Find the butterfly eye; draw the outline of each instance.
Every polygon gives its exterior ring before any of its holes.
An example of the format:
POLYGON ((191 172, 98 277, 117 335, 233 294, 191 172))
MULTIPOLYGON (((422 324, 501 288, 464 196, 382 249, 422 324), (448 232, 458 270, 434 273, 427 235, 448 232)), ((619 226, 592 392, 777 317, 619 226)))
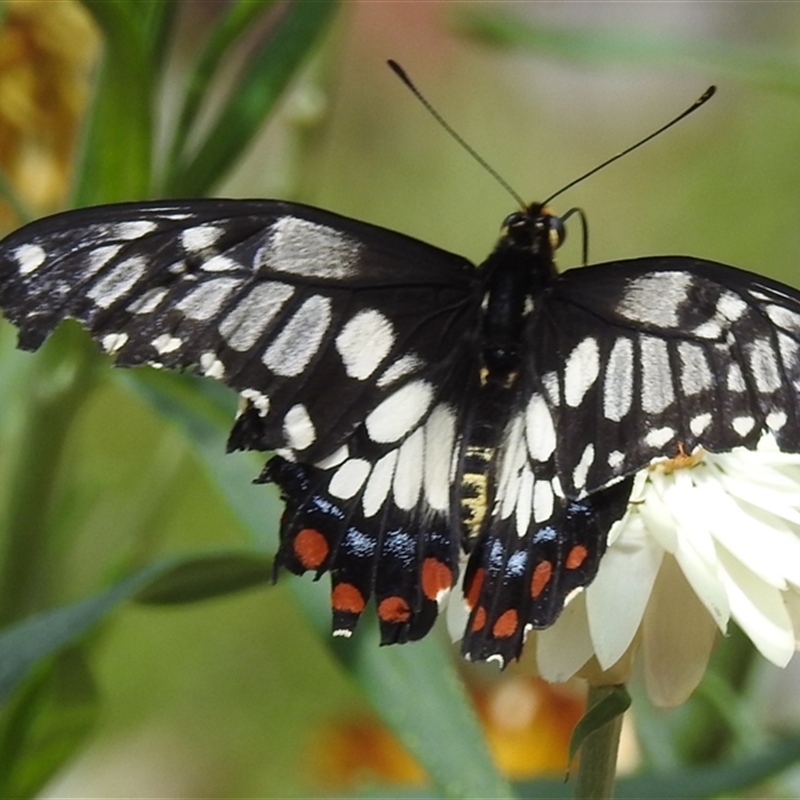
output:
POLYGON ((556 216, 548 215, 544 217, 547 227, 548 238, 551 250, 555 251, 563 244, 566 238, 566 229, 561 218, 556 216))
POLYGON ((508 231, 529 225, 531 219, 528 213, 517 211, 510 214, 504 219, 502 229, 508 231))

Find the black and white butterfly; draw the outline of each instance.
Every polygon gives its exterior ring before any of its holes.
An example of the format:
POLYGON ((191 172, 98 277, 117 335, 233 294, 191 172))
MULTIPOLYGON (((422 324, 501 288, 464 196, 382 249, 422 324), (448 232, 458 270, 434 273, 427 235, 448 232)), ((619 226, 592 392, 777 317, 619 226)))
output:
POLYGON ((79 320, 120 366, 151 364, 197 371, 236 388, 243 401, 228 448, 276 451, 258 480, 278 483, 286 503, 277 563, 293 572, 331 573, 334 633, 350 635, 368 601, 374 601, 384 644, 417 639, 427 634, 447 593, 454 587, 466 554, 463 592, 470 612, 461 648, 469 659, 507 661, 519 656, 527 631, 552 625, 569 597, 595 577, 611 526, 625 513, 634 475, 657 459, 694 451, 754 447, 766 431, 787 451, 800 452, 800 293, 778 283, 720 264, 679 256, 641 258, 556 273, 552 254, 564 238, 561 221, 538 203, 507 217, 497 248, 479 268, 458 256, 388 230, 301 205, 275 201, 193 200, 122 204, 66 212, 30 224, 0 242, 0 308, 19 328, 19 346, 35 350, 65 317, 79 320))

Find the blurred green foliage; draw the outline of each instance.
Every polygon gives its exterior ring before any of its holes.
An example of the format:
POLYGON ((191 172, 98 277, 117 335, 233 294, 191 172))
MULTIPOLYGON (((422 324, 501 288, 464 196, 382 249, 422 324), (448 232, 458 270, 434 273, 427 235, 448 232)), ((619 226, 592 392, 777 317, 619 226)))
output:
MULTIPOLYGON (((224 456, 224 439, 236 401, 224 388, 194 379, 144 370, 115 373, 75 326, 64 325, 36 356, 17 353, 9 326, 0 329, 0 473, 2 521, 0 571, 0 797, 34 797, 92 741, 100 754, 139 732, 151 758, 162 747, 172 770, 192 770, 179 791, 200 796, 297 796, 312 792, 307 730, 330 714, 372 706, 431 776, 431 793, 409 791, 407 797, 568 797, 573 790, 558 780, 509 786, 492 764, 447 644, 435 635, 410 647, 379 649, 368 621, 349 643, 331 640, 326 592, 309 581, 291 580, 269 590, 280 503, 267 489, 250 485, 261 464, 251 455, 224 456), (165 715, 174 728, 161 740, 165 715)), ((176 57, 181 24, 202 4, 84 0, 105 42, 79 156, 72 205, 241 190, 270 185, 270 168, 283 177, 285 193, 396 228, 481 259, 511 204, 501 191, 487 193, 488 180, 410 104, 368 48, 359 51, 345 33, 354 16, 335 23, 336 2, 229 2, 202 30, 202 45, 176 57), (331 104, 314 124, 292 121, 286 89, 299 87, 308 98, 326 97, 331 104), (284 138, 264 139, 264 122, 273 117, 284 138), (357 63, 349 69, 334 60, 342 51, 357 63)), ((673 67, 703 73, 680 82, 685 105, 712 79, 756 83, 759 91, 736 86, 700 121, 572 194, 590 213, 595 259, 680 250, 749 267, 797 284, 796 254, 800 252, 797 63, 778 47, 744 47, 665 33, 645 43, 634 28, 557 27, 498 14, 487 6, 468 16, 459 8, 456 28, 485 47, 509 49, 573 66, 589 58, 595 71, 673 67)), ((429 67, 450 119, 467 119, 478 105, 477 131, 457 125, 514 185, 548 193, 664 119, 663 110, 633 113, 636 132, 616 118, 635 105, 628 95, 617 105, 597 75, 553 88, 551 64, 542 85, 528 85, 521 55, 503 72, 503 54, 460 44, 457 80, 444 67, 429 67)), ((710 797, 743 792, 799 760, 800 738, 789 735, 776 744, 765 720, 756 720, 755 661, 750 644, 735 633, 719 647, 706 680, 687 706, 670 713, 654 711, 641 696, 634 703, 643 764, 639 775, 619 782, 618 797, 710 797)), ((406 796, 372 787, 371 796, 406 796)), ((452 47, 442 27, 437 46, 452 47)))

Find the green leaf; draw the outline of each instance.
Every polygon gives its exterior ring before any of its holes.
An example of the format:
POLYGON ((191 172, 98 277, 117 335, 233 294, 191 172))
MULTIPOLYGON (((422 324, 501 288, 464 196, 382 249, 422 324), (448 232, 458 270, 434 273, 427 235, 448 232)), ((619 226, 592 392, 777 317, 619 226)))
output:
POLYGON ((58 609, 36 615, 0 632, 0 703, 4 702, 10 691, 39 661, 53 654, 85 633, 117 606, 159 575, 174 567, 178 560, 173 558, 155 563, 98 595, 58 609))
POLYGON ((94 97, 86 122, 72 205, 81 206, 147 197, 150 189, 153 148, 155 98, 159 64, 155 50, 162 46, 170 31, 172 18, 163 0, 147 3, 132 3, 127 0, 82 0, 102 31, 104 42, 102 61, 98 74, 94 97))
POLYGON ((96 723, 99 709, 98 696, 81 648, 72 647, 62 652, 32 672, 22 688, 0 713, 0 797, 32 797, 37 795, 59 770, 80 748, 96 723))
POLYGON ((336 651, 340 656, 346 651, 345 667, 350 671, 376 711, 390 727, 429 775, 443 796, 449 798, 510 798, 515 796, 511 786, 499 775, 488 751, 481 728, 453 663, 452 652, 433 634, 418 642, 382 648, 377 646, 377 636, 361 633, 356 639, 346 642, 336 651))
POLYGON ((800 67, 793 52, 778 56, 772 51, 713 42, 699 36, 695 42, 682 37, 670 37, 639 30, 627 31, 571 28, 537 25, 516 14, 479 10, 469 10, 458 15, 456 26, 460 32, 482 43, 496 48, 515 49, 566 60, 572 63, 587 63, 591 65, 665 66, 701 69, 705 72, 712 69, 734 76, 744 83, 796 93, 800 92, 800 67))
POLYGON ((234 551, 227 553, 196 554, 159 560, 97 595, 70 605, 36 615, 0 632, 0 705, 25 675, 41 660, 57 652, 83 635, 115 609, 120 603, 137 596, 143 597, 145 602, 187 602, 233 591, 255 585, 256 566, 260 568, 261 583, 269 579, 269 561, 259 553, 234 551), (153 598, 148 600, 146 590, 153 583, 153 598))
POLYGON ((137 370, 114 370, 113 379, 137 393, 159 413, 174 422, 194 445, 213 481, 259 551, 268 551, 275 546, 275 525, 283 510, 275 491, 252 483, 262 468, 265 458, 263 454, 238 453, 227 454, 225 448, 225 436, 231 425, 235 411, 236 397, 234 392, 216 382, 147 369, 137 370))
POLYGON ((637 776, 619 780, 615 792, 616 800, 700 800, 707 798, 726 796, 763 782, 800 761, 800 734, 771 742, 761 750, 750 756, 741 757, 713 767, 687 770, 673 773, 637 776))
POLYGON ((571 763, 588 736, 596 732, 623 714, 631 706, 631 698, 624 685, 609 687, 598 702, 589 708, 576 725, 570 738, 569 749, 569 762, 571 763))
POLYGON ((339 4, 331 0, 311 0, 289 3, 283 11, 283 15, 266 37, 247 65, 212 128, 191 159, 175 161, 164 191, 171 196, 190 196, 207 194, 232 166, 260 128, 301 66, 309 56, 332 19, 339 4))
POLYGON ((213 80, 221 63, 232 47, 269 8, 275 4, 275 0, 238 0, 230 5, 224 17, 216 23, 206 42, 189 79, 183 106, 174 136, 172 151, 172 159, 180 158, 180 149, 185 146, 191 127, 195 123, 199 111, 205 101, 213 80))
POLYGON ((194 558, 186 558, 169 570, 158 576, 134 596, 135 601, 144 604, 179 604, 195 602, 247 589, 272 582, 272 558, 250 553, 207 555, 194 558))

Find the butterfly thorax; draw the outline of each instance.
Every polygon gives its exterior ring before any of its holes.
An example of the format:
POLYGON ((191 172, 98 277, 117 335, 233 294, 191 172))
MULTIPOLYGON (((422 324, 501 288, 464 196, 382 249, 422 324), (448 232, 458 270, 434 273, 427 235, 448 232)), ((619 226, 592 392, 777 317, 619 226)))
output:
POLYGON ((467 550, 478 539, 494 497, 495 462, 503 430, 500 422, 515 404, 514 398, 518 391, 516 384, 523 351, 523 335, 527 318, 534 310, 538 296, 556 275, 553 263, 553 251, 564 237, 554 226, 558 219, 543 212, 540 206, 533 205, 526 213, 514 213, 505 220, 504 233, 493 252, 480 268, 484 281, 482 343, 475 401, 466 420, 458 489, 463 542, 467 550))
POLYGON ((490 377, 507 383, 512 381, 518 367, 522 348, 522 335, 526 318, 535 308, 537 295, 557 276, 552 255, 563 239, 563 229, 558 219, 534 203, 525 213, 517 212, 508 216, 504 224, 504 232, 494 251, 479 269, 484 277, 483 326, 483 366, 487 373, 482 380, 484 384, 490 377))

